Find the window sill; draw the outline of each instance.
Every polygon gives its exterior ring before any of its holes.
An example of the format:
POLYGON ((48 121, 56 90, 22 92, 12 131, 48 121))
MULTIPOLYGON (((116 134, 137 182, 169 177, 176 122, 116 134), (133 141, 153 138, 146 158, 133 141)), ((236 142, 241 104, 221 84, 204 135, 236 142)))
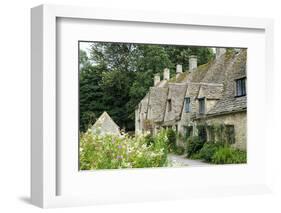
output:
POLYGON ((239 95, 233 96, 236 98, 248 96, 245 94, 245 95, 241 95, 237 96, 239 95))

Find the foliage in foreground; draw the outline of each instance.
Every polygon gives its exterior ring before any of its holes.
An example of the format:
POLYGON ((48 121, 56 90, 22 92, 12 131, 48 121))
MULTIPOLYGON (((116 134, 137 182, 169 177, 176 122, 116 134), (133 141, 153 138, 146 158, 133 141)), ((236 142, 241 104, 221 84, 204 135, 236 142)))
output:
POLYGON ((206 162, 216 164, 235 164, 246 163, 247 161, 247 155, 246 151, 239 150, 232 147, 228 144, 220 142, 207 142, 205 143, 196 136, 197 137, 192 137, 188 139, 187 144, 187 157, 193 159, 200 159, 206 162))
POLYGON ((202 159, 207 162, 212 162, 212 159, 214 155, 219 148, 223 146, 224 145, 220 143, 208 142, 206 143, 205 143, 200 151, 199 150, 198 156, 201 160, 202 159))
MULTIPOLYGON (((171 128, 170 128, 166 130, 161 130, 166 132, 167 140, 167 149, 168 153, 173 153, 179 155, 183 155, 185 151, 184 147, 180 146, 177 145, 177 135, 176 131, 171 128)), ((155 139, 153 138, 156 137, 151 134, 147 134, 145 137, 146 143, 149 145, 154 144, 155 139)))
POLYGON ((233 148, 227 144, 209 142, 205 143, 201 150, 199 151, 198 156, 199 158, 205 160, 203 161, 208 162, 216 164, 231 164, 246 163, 247 161, 247 155, 245 151, 240 150, 233 148))
POLYGON ((176 146, 174 152, 175 154, 179 155, 183 155, 185 151, 184 147, 180 146, 176 146))
POLYGON ((85 133, 82 133, 80 137, 80 170, 105 169, 132 168, 162 167, 167 165, 167 137, 165 131, 162 131, 155 136, 152 144, 148 145, 146 140, 144 136, 130 137, 126 135, 119 136, 111 135, 105 135, 93 134, 91 130, 89 130, 85 133))
POLYGON ((212 163, 219 164, 233 164, 246 163, 247 161, 247 155, 245 151, 240 150, 232 148, 228 146, 224 146, 226 147, 219 147, 212 157, 212 163))
POLYGON ((177 139, 176 131, 171 128, 168 128, 166 131, 168 142, 167 140, 168 144, 168 151, 171 152, 175 151, 176 147, 176 143, 177 139))
POLYGON ((193 137, 188 138, 186 147, 187 157, 190 158, 194 155, 198 153, 203 146, 204 145, 204 141, 200 140, 201 139, 197 136, 193 136, 193 137))

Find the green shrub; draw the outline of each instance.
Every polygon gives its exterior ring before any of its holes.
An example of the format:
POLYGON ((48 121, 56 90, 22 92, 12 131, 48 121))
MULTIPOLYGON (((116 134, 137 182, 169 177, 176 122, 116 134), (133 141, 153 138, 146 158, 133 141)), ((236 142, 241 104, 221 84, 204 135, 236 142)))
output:
POLYGON ((208 142, 204 144, 202 148, 199 152, 199 158, 202 159, 207 162, 211 162, 212 160, 213 155, 214 155, 219 148, 222 147, 222 144, 218 143, 210 142, 208 142))
POLYGON ((230 146, 225 146, 217 149, 212 158, 212 163, 219 164, 233 164, 246 163, 247 161, 247 155, 245 151, 243 151, 229 147, 230 146))
POLYGON ((168 142, 168 148, 169 152, 173 152, 176 148, 177 135, 175 131, 176 130, 174 130, 171 128, 170 128, 167 130, 166 131, 168 142))
POLYGON ((201 139, 197 136, 192 136, 194 137, 189 137, 189 139, 187 141, 186 149, 187 153, 187 157, 191 158, 194 154, 198 153, 203 146, 204 145, 204 141, 200 140, 201 139))
POLYGON ((201 160, 201 156, 200 156, 199 152, 193 154, 188 158, 190 159, 197 160, 201 160))
POLYGON ((103 169, 132 168, 160 167, 167 165, 167 155, 168 151, 167 144, 167 137, 165 131, 162 131, 155 136, 153 144, 148 145, 146 140, 144 136, 130 137, 127 135, 118 136, 114 135, 106 135, 94 134, 90 129, 85 133, 81 134, 80 139, 80 170, 103 169))
POLYGON ((174 149, 175 154, 179 155, 183 155, 185 151, 184 147, 180 146, 176 146, 175 151, 174 149))
POLYGON ((147 145, 151 145, 154 144, 154 138, 152 134, 146 134, 148 135, 144 136, 144 139, 147 145))

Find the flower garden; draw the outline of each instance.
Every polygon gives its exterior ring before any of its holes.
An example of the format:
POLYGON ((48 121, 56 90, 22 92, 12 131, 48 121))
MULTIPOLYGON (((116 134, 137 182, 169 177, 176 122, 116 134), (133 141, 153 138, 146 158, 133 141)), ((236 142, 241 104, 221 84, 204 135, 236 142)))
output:
POLYGON ((167 166, 168 162, 167 157, 168 152, 167 141, 168 139, 165 131, 164 130, 160 132, 152 138, 144 135, 133 137, 123 134, 122 136, 93 134, 91 130, 86 131, 88 132, 80 134, 80 170, 105 169, 134 168, 162 167, 167 166))
POLYGON ((136 136, 130 136, 127 134, 123 134, 120 136, 112 134, 93 134, 92 130, 90 129, 84 133, 81 133, 80 138, 80 170, 107 169, 134 168, 142 168, 165 167, 169 166, 178 167, 177 162, 169 162, 169 153, 173 153, 180 156, 186 156, 184 158, 199 160, 211 164, 232 164, 247 163, 247 157, 246 152, 233 148, 226 143, 216 142, 204 142, 199 139, 198 136, 191 137, 185 141, 186 147, 180 147, 176 145, 177 135, 172 129, 162 130, 157 134, 153 136, 149 134, 144 134, 136 136))

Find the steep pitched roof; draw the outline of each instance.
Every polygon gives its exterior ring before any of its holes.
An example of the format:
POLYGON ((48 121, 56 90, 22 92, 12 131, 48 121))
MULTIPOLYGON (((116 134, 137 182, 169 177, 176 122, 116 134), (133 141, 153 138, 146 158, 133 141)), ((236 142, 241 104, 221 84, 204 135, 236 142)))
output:
POLYGON ((172 107, 172 111, 170 112, 169 113, 166 108, 166 111, 164 120, 167 121, 174 120, 178 120, 181 116, 182 109, 183 105, 183 101, 185 96, 187 85, 186 83, 178 84, 180 83, 170 83, 169 86, 168 96, 167 98, 171 100, 172 107))
POLYGON ((147 113, 148 109, 149 95, 150 95, 149 91, 146 95, 141 101, 138 106, 139 108, 140 113, 147 113))
POLYGON ((225 69, 226 65, 230 62, 229 61, 226 53, 215 60, 213 62, 209 67, 207 72, 206 73, 204 77, 201 81, 203 83, 224 83, 225 77, 225 69))
POLYGON ((244 97, 234 98, 228 98, 220 100, 208 113, 208 115, 211 115, 228 113, 245 110, 247 109, 247 100, 246 96, 242 96, 244 97))
POLYGON ((111 134, 120 135, 119 127, 112 119, 107 112, 103 112, 102 114, 95 123, 92 127, 93 134, 94 133, 100 134, 102 135, 107 134, 111 134))
POLYGON ((167 96, 168 92, 168 87, 151 87, 149 93, 148 112, 148 118, 156 122, 162 122, 164 118, 165 111, 166 105, 167 96))
POLYGON ((226 69, 225 74, 226 74, 225 81, 225 87, 222 96, 221 100, 219 100, 215 106, 208 112, 208 115, 212 115, 217 114, 233 112, 237 111, 246 110, 247 106, 247 98, 246 96, 242 97, 235 97, 235 80, 239 78, 247 76, 246 75, 246 59, 247 53, 245 49, 243 49, 237 54, 233 55, 233 58, 231 62, 226 69))
POLYGON ((223 84, 200 84, 200 87, 199 92, 197 98, 204 97, 208 99, 220 99, 222 96, 223 88, 223 84))
POLYGON ((196 67, 198 68, 191 72, 188 71, 181 74, 178 78, 174 77, 169 82, 165 81, 161 81, 157 86, 151 87, 149 92, 140 103, 142 103, 141 112, 146 112, 148 117, 156 122, 160 122, 164 121, 167 123, 177 120, 181 117, 184 101, 184 97, 189 97, 196 98, 203 96, 209 99, 213 99, 218 100, 215 106, 208 112, 207 116, 217 114, 245 110, 247 107, 247 97, 235 97, 235 79, 239 78, 242 76, 246 76, 246 49, 242 49, 238 54, 234 52, 228 52, 216 59, 206 64, 196 67), (167 99, 171 99, 172 107, 172 112, 167 112, 166 105, 167 99))
POLYGON ((226 75, 225 71, 228 65, 232 63, 235 54, 231 52, 227 52, 221 56, 216 59, 209 62, 209 63, 198 66, 195 70, 188 74, 187 81, 187 82, 200 83, 208 83, 221 84, 225 82, 226 75))
POLYGON ((197 97, 199 91, 200 85, 199 83, 195 83, 189 82, 188 84, 187 82, 187 86, 186 95, 184 96, 189 97, 197 97))
POLYGON ((185 72, 188 73, 187 76, 187 78, 184 78, 185 82, 189 82, 198 83, 202 81, 202 80, 205 76, 209 69, 215 62, 216 61, 213 61, 209 62, 209 63, 198 66, 195 70, 190 72, 189 71, 185 72))

